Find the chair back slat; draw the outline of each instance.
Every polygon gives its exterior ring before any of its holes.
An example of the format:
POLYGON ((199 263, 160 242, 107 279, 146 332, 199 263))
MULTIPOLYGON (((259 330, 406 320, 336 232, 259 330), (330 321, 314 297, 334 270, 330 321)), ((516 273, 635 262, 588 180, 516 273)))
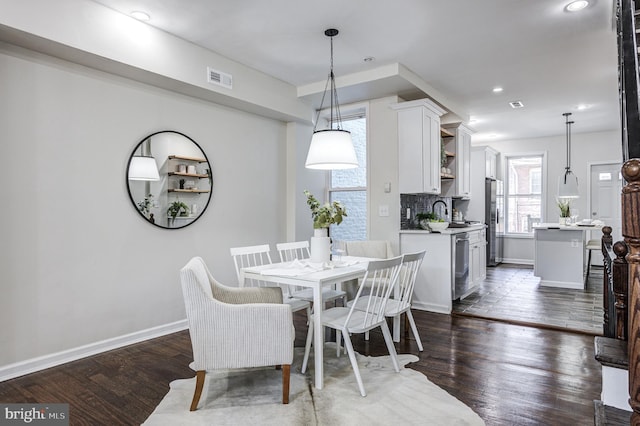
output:
MULTIPOLYGON (((295 242, 279 243, 276 246, 281 262, 290 262, 297 259, 301 260, 310 258, 310 248, 309 241, 299 241, 295 242)), ((281 286, 285 295, 292 298, 292 294, 303 289, 303 287, 297 286, 285 285, 281 286)))
POLYGON ((425 255, 425 251, 403 254, 403 260, 399 275, 398 283, 398 287, 400 294, 398 298, 399 310, 410 307, 415 287, 417 275, 423 261, 425 255))
POLYGON ((267 244, 261 245, 231 248, 230 252, 233 258, 239 285, 241 287, 247 286, 262 287, 267 285, 263 282, 258 280, 245 279, 243 271, 243 268, 258 266, 272 263, 270 255, 270 246, 267 244))
POLYGON ((345 323, 349 327, 359 327, 366 328, 385 320, 385 312, 386 304, 398 280, 400 270, 402 263, 402 256, 398 256, 387 260, 373 260, 369 262, 365 276, 361 282, 355 297, 352 302, 351 308, 345 323), (354 310, 363 311, 362 322, 359 324, 350 323, 354 310), (356 309, 357 305, 366 307, 363 309, 356 309), (362 291, 366 288, 368 291, 367 295, 362 291))
POLYGON ((309 241, 299 241, 295 242, 279 243, 275 246, 279 254, 281 262, 285 262, 292 261, 296 259, 306 259, 310 258, 309 241))

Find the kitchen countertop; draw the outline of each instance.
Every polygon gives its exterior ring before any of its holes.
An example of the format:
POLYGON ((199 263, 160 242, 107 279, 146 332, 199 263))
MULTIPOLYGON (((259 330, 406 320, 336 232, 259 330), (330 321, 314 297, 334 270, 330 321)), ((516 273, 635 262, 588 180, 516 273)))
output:
POLYGON ((582 225, 561 225, 557 223, 542 223, 533 225, 533 229, 550 230, 548 229, 555 230, 568 231, 572 230, 576 230, 587 231, 597 229, 595 230, 600 230, 604 225, 600 224, 582 225))
POLYGON ((410 229, 400 230, 400 233, 411 234, 442 234, 449 235, 467 232, 481 230, 487 227, 485 224, 471 224, 465 227, 455 228, 446 228, 445 230, 437 232, 433 232, 421 229, 410 229))

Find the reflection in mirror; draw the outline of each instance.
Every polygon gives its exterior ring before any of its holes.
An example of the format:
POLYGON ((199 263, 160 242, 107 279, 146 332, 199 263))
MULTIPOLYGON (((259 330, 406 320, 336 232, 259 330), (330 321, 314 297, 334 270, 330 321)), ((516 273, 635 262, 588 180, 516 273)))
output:
POLYGON ((135 148, 129 160, 127 171, 127 180, 129 195, 136 209, 147 221, 159 227, 171 229, 184 227, 196 221, 204 212, 210 200, 212 187, 211 166, 205 154, 197 143, 184 134, 173 131, 162 131, 147 136, 135 148))

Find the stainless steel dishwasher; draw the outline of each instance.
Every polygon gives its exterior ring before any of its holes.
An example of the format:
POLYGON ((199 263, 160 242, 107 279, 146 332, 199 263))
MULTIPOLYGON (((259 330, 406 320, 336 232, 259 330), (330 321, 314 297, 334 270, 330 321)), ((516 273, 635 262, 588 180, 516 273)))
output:
POLYGON ((453 280, 452 299, 455 300, 465 296, 469 288, 469 238, 468 233, 463 233, 455 234, 455 240, 453 246, 453 254, 454 264, 452 269, 454 274, 453 280))

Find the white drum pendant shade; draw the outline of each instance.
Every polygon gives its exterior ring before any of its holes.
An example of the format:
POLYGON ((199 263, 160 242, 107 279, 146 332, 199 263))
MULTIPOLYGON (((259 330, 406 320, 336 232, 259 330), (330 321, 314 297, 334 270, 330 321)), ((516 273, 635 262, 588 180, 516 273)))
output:
POLYGON ((133 180, 153 181, 157 181, 160 179, 157 165, 155 160, 153 157, 145 156, 132 156, 128 174, 128 179, 133 180))
POLYGON ((564 176, 560 176, 558 184, 558 198, 565 198, 563 199, 572 198, 579 198, 578 185, 577 177, 569 170, 564 176))
POLYGON ((358 167, 358 160, 353 146, 350 132, 345 130, 328 129, 314 132, 311 141, 305 165, 306 168, 323 170, 340 169, 349 169, 358 167))

